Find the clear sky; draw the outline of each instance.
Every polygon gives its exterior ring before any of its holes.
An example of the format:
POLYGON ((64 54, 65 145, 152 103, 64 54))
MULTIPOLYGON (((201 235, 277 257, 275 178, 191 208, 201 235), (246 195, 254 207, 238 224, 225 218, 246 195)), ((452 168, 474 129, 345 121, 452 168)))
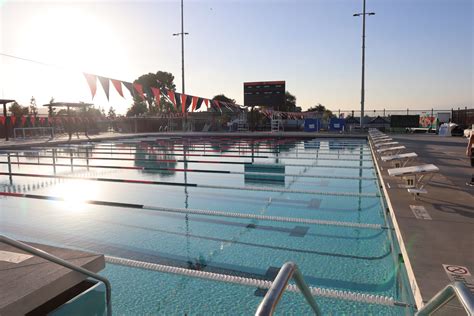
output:
MULTIPOLYGON (((243 103, 243 81, 286 80, 287 89, 297 97, 297 104, 305 109, 320 102, 332 110, 360 108, 361 43, 362 18, 351 16, 362 10, 362 0, 232 0, 185 0, 185 31, 190 33, 185 42, 187 94, 209 97, 222 93, 243 103)), ((180 31, 180 1, 30 1, 0 0, 0 52, 56 65, 61 67, 44 66, 0 56, 0 97, 13 98, 27 106, 30 96, 35 96, 39 104, 47 103, 52 96, 58 101, 92 101, 82 71, 131 82, 142 74, 161 70, 173 73, 177 87, 181 92, 181 70, 180 39, 171 35, 180 31)), ((474 8, 472 0, 367 0, 367 10, 377 14, 367 18, 366 83, 366 109, 423 109, 474 106, 474 8)), ((131 98, 123 99, 112 89, 109 103, 99 86, 94 103, 107 109, 111 104, 122 114, 131 103, 131 98)))

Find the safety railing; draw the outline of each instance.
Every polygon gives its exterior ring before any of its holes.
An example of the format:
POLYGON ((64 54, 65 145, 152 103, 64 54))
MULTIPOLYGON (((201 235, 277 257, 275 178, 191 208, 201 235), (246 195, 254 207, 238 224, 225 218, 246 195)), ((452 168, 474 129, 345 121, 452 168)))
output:
POLYGON ((262 316, 272 315, 275 310, 278 303, 288 285, 288 282, 293 278, 298 288, 303 295, 313 311, 317 315, 321 315, 321 312, 310 290, 296 264, 292 262, 288 262, 283 265, 264 298, 260 304, 255 314, 255 315, 262 316))
POLYGON ((60 258, 50 254, 42 250, 10 238, 0 234, 0 242, 22 250, 26 252, 57 264, 90 277, 98 280, 104 283, 106 288, 107 314, 108 316, 112 316, 111 299, 111 285, 108 279, 81 267, 73 264, 60 258))
POLYGON ((467 314, 471 316, 474 315, 474 296, 466 286, 462 282, 456 281, 449 284, 435 295, 432 299, 419 310, 416 314, 416 316, 425 316, 432 315, 439 310, 453 299, 457 297, 459 301, 465 310, 467 314))

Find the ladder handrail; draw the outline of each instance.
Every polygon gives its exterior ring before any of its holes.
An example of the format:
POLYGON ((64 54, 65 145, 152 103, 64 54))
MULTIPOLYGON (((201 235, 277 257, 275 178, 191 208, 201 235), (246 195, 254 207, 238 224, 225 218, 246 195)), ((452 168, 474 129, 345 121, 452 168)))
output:
POLYGON ((26 252, 42 258, 72 270, 83 274, 103 282, 106 288, 107 314, 108 316, 112 316, 111 299, 111 285, 108 279, 95 273, 81 267, 73 264, 65 260, 44 251, 21 242, 10 238, 0 234, 0 242, 7 244, 11 246, 22 250, 26 252))
POLYGON ((456 281, 449 284, 441 290, 422 307, 416 314, 418 316, 430 315, 435 312, 446 304, 455 297, 457 297, 469 316, 474 315, 474 296, 466 286, 462 282, 456 281))
POLYGON ((272 315, 275 310, 277 305, 287 286, 290 279, 294 279, 297 286, 316 315, 321 315, 321 312, 315 300, 310 291, 310 290, 296 264, 292 262, 286 262, 282 267, 273 282, 270 288, 256 311, 255 315, 261 316, 272 315))

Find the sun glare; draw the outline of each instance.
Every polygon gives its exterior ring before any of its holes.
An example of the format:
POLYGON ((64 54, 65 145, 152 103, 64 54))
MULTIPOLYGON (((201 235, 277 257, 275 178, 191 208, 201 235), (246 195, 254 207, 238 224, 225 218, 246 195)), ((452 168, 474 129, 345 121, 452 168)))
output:
POLYGON ((59 184, 53 188, 51 194, 58 197, 59 197, 65 200, 61 204, 60 208, 68 211, 76 212, 83 211, 87 210, 88 206, 84 201, 96 199, 99 193, 99 189, 98 184, 92 181, 76 180, 66 180, 68 181, 59 184))

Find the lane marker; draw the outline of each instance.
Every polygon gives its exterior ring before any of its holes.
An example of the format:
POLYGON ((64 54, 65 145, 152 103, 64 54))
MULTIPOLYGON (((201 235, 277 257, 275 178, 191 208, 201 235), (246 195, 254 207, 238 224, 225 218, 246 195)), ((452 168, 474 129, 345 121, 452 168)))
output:
POLYGON ((320 195, 337 196, 360 197, 378 197, 378 193, 339 192, 316 191, 310 190, 301 190, 281 188, 245 186, 244 187, 238 186, 209 185, 192 183, 170 182, 162 181, 140 180, 108 178, 88 177, 83 177, 60 175, 28 174, 30 173, 16 173, 0 172, 0 175, 6 175, 26 177, 51 178, 96 181, 102 182, 125 183, 171 186, 190 187, 215 189, 253 191, 270 192, 294 193, 320 195))
POLYGON ((422 220, 432 220, 432 218, 429 214, 425 207, 420 205, 409 205, 409 206, 413 213, 416 218, 422 220))

